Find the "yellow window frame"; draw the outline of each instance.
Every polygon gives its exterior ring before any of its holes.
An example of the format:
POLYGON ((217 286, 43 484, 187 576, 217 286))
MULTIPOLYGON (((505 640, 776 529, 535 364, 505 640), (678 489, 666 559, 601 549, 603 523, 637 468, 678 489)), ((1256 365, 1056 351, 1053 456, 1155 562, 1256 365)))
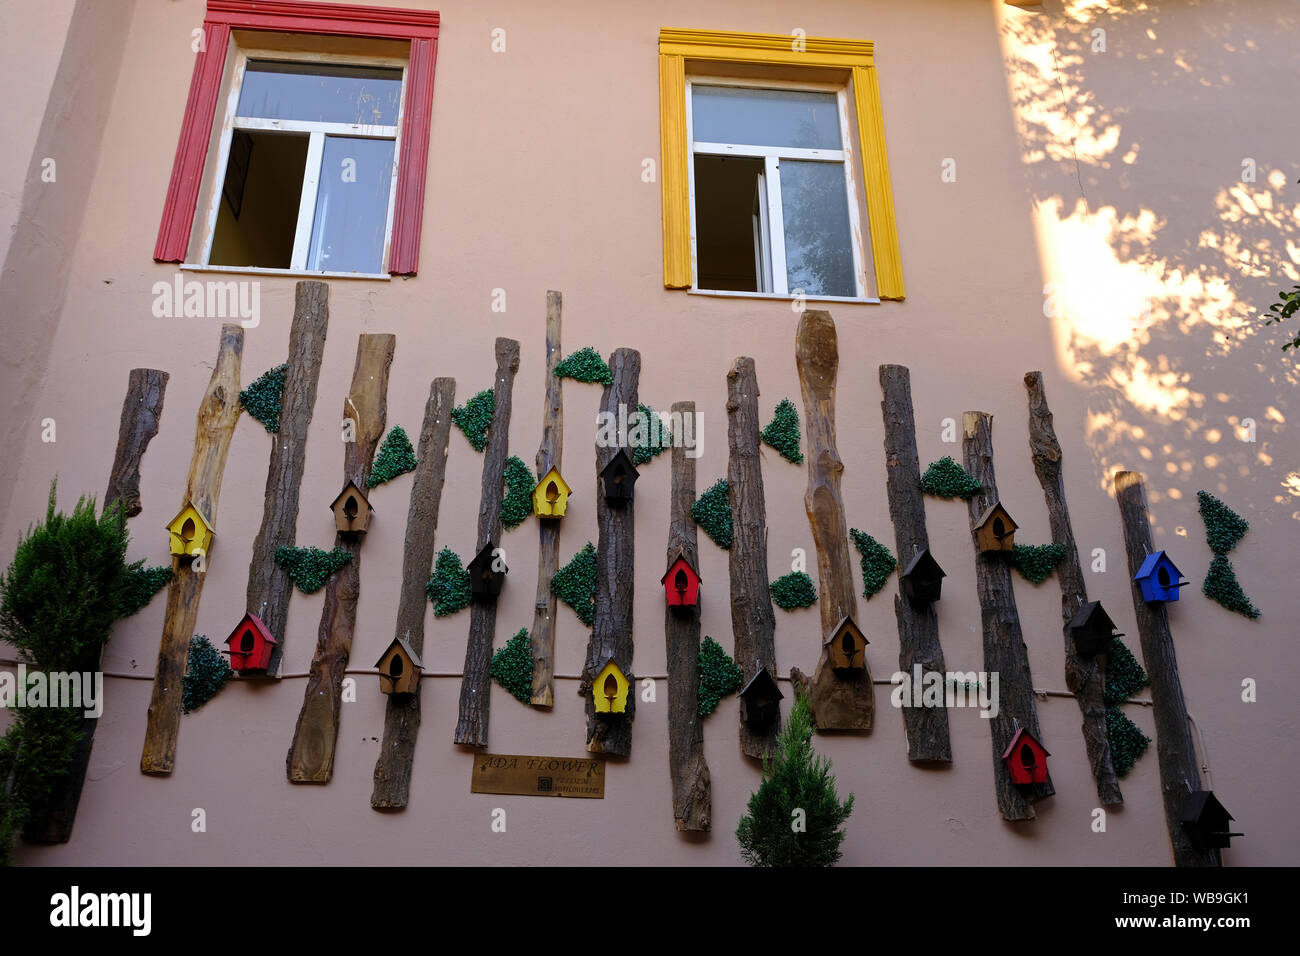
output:
POLYGON ((868 41, 685 29, 661 29, 659 40, 661 140, 661 180, 663 213, 664 287, 681 290, 692 286, 688 144, 685 95, 686 63, 739 63, 850 71, 860 142, 861 162, 877 294, 880 299, 901 300, 905 298, 877 75, 873 60, 873 43, 868 41))

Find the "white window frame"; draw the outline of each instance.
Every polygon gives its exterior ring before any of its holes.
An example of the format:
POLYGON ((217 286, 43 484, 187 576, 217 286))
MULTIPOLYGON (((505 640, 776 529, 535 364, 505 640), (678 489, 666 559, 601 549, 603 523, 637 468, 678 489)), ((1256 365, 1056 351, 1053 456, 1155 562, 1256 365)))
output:
POLYGON ((199 270, 387 279, 401 148, 401 138, 408 85, 408 60, 400 57, 330 53, 311 53, 239 47, 235 54, 233 75, 221 131, 211 202, 207 212, 201 246, 201 263, 182 267, 199 270), (291 264, 287 269, 262 267, 210 265, 210 260, 221 203, 232 138, 235 129, 307 133, 309 140, 291 264), (384 242, 379 273, 320 271, 307 268, 325 140, 326 135, 392 140, 394 147, 384 242), (304 65, 336 65, 401 69, 401 88, 396 126, 284 120, 237 116, 237 110, 247 67, 250 61, 276 61, 304 65))
POLYGON ((712 295, 852 302, 878 302, 867 295, 868 281, 857 193, 857 180, 849 117, 849 92, 845 84, 833 83, 737 78, 704 74, 687 74, 686 79, 686 127, 688 146, 688 176, 692 278, 691 292, 712 295), (763 250, 769 272, 768 277, 759 276, 759 285, 770 285, 767 291, 753 292, 700 288, 697 245, 695 157, 700 155, 760 158, 765 162, 761 178, 766 192, 763 214, 768 227, 763 250), (781 202, 780 159, 807 160, 840 164, 844 167, 852 253, 854 260, 855 292, 854 296, 801 295, 788 289, 783 211, 781 202), (696 84, 707 87, 723 86, 761 90, 830 92, 836 94, 842 148, 838 150, 801 148, 784 146, 770 147, 695 141, 693 125, 693 89, 696 84))

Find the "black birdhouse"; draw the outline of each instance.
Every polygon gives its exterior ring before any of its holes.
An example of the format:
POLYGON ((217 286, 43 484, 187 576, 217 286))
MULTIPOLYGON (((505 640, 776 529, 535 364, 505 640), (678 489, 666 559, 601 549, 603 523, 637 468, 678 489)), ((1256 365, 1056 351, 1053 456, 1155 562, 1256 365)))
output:
POLYGON ((1125 636, 1114 632, 1116 626, 1098 601, 1084 603, 1064 627, 1074 641, 1077 652, 1083 657, 1090 658, 1109 651, 1112 638, 1125 636))
POLYGON ((467 569, 470 576, 471 593, 474 598, 495 598, 500 592, 508 569, 499 555, 495 553, 499 550, 493 542, 489 541, 469 564, 467 569))
POLYGON ((1198 790, 1191 793, 1184 805, 1181 816, 1181 822, 1195 849, 1200 851, 1229 848, 1231 837, 1245 835, 1240 833, 1229 832, 1229 823, 1233 818, 1217 799, 1211 791, 1198 790))
POLYGON ((741 719, 750 727, 757 730, 763 730, 771 726, 778 714, 779 701, 784 698, 775 681, 765 667, 760 667, 740 693, 741 709, 741 719))
POLYGON ((608 504, 619 506, 633 499, 633 487, 639 475, 634 463, 625 450, 620 449, 600 472, 604 496, 608 504))
POLYGON ((980 554, 1011 552, 1014 546, 1014 533, 1018 526, 1000 503, 995 501, 984 512, 977 521, 974 529, 980 554))
POLYGON ((849 673, 862 671, 865 665, 865 647, 869 642, 850 616, 844 616, 825 642, 829 661, 833 669, 838 672, 849 673))
POLYGON ((367 499, 354 482, 349 480, 338 496, 330 506, 336 518, 336 530, 341 533, 361 534, 367 531, 373 510, 367 499))
POLYGON ((901 575, 902 594, 915 606, 922 607, 940 599, 942 578, 947 575, 935 560, 928 549, 924 549, 913 558, 901 575))

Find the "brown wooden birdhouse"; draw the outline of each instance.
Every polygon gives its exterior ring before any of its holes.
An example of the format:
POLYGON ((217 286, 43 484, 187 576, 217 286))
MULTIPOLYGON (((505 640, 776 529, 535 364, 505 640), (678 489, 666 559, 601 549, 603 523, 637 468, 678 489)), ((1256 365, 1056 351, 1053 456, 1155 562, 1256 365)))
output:
POLYGON ((660 581, 664 587, 668 606, 674 608, 688 608, 698 606, 701 579, 695 568, 687 558, 683 550, 679 550, 660 581))
POLYGON ((612 658, 607 658, 592 683, 593 704, 597 713, 622 714, 626 712, 627 699, 630 683, 612 658))
POLYGON ((1000 502, 995 501, 983 513, 977 521, 974 529, 979 553, 1011 553, 1014 545, 1014 532, 1018 526, 1000 502))
POLYGON ((865 666, 865 648, 868 641, 851 616, 844 616, 824 643, 831 666, 836 672, 847 673, 861 672, 865 666))
POLYGON ((901 587, 904 595, 914 606, 923 607, 940 599, 942 578, 947 575, 935 560, 928 549, 924 549, 913 558, 901 575, 901 587))
POLYGON ((187 500, 181 510, 168 525, 170 554, 186 557, 191 557, 201 552, 205 553, 209 550, 215 529, 205 515, 191 502, 187 500))
POLYGON ((1014 784, 1030 784, 1045 783, 1047 779, 1047 766, 1046 759, 1050 754, 1027 730, 1019 728, 1001 757, 1014 784))
POLYGON ((1115 632, 1116 626, 1103 608, 1100 601, 1084 603, 1065 626, 1065 630, 1071 637, 1080 656, 1090 658, 1109 651, 1113 637, 1125 636, 1115 632))
POLYGON ((361 534, 367 532, 373 510, 366 497, 353 481, 349 480, 338 496, 330 506, 336 518, 336 531, 346 534, 361 534))
POLYGON ((779 701, 784 698, 775 681, 766 667, 759 667, 755 674, 740 692, 741 712, 741 719, 750 727, 757 730, 767 729, 776 719, 779 713, 779 701))
POLYGON ((471 593, 473 597, 479 599, 494 598, 499 595, 508 569, 505 565, 497 547, 493 542, 489 541, 469 564, 467 569, 470 577, 471 593))
POLYGON ((379 673, 381 693, 392 695, 413 694, 417 691, 422 670, 422 664, 420 658, 404 638, 395 638, 375 664, 379 673))
POLYGON ((533 490, 533 510, 541 518, 559 518, 564 516, 571 490, 557 469, 551 468, 533 490))
POLYGON ((616 506, 620 506, 633 499, 633 487, 639 474, 631 458, 623 448, 617 452, 600 472, 603 493, 608 504, 616 506))
POLYGON ((225 641, 231 669, 237 673, 244 674, 266 673, 276 641, 259 617, 247 612, 225 641))
POLYGON ((1245 834, 1230 832, 1230 822, 1234 819, 1210 791, 1197 790, 1191 793, 1184 804, 1181 816, 1181 823, 1196 850, 1205 850, 1229 848, 1231 837, 1245 834))

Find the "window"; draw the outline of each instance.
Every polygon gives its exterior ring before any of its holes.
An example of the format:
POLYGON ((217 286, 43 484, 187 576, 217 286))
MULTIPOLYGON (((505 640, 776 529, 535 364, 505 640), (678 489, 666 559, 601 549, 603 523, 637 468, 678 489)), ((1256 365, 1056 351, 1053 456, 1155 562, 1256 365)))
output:
POLYGON ((209 0, 154 255, 155 260, 214 268, 287 270, 339 275, 415 274, 418 260, 439 20, 438 12, 285 0, 209 0), (384 55, 348 50, 386 44, 384 55))
POLYGON ((872 43, 861 41, 708 31, 665 29, 660 36, 661 161, 665 287, 704 291, 856 299, 903 299, 904 293, 872 43), (859 194, 866 207, 866 233, 859 227, 859 194))

